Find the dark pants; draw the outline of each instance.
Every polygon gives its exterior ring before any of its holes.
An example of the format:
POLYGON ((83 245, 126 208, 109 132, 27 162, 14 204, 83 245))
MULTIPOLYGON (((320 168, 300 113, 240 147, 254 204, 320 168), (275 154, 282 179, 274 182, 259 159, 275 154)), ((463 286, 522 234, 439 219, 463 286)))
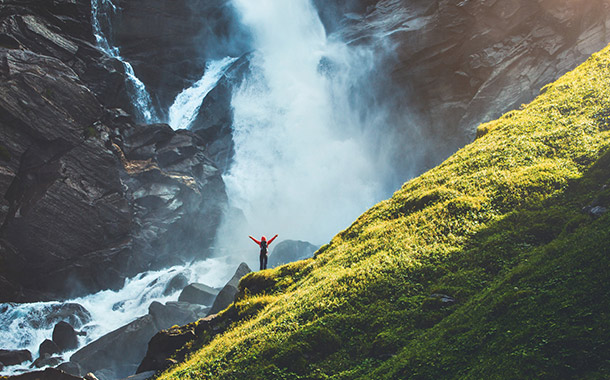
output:
POLYGON ((260 257, 260 270, 266 269, 267 268, 267 264, 268 258, 267 254, 261 254, 260 257))

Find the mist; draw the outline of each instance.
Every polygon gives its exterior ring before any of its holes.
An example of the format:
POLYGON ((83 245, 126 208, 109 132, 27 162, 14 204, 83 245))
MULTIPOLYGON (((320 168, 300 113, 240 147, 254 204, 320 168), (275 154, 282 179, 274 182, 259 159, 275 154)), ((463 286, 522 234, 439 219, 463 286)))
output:
MULTIPOLYGON (((369 46, 349 46, 337 35, 328 35, 315 7, 310 0, 267 0, 263 1, 233 0, 233 5, 245 29, 250 31, 253 43, 251 70, 239 87, 234 89, 232 99, 235 152, 234 162, 224 178, 232 205, 244 211, 248 223, 246 229, 255 236, 280 234, 280 239, 297 239, 322 244, 347 227, 364 211, 396 190, 396 179, 392 169, 387 169, 395 148, 389 139, 385 141, 390 145, 382 146, 390 118, 389 109, 375 100, 377 83, 384 74, 380 65, 385 47, 378 44, 375 49, 369 46)), ((241 242, 247 240, 240 229, 225 227, 221 232, 221 241, 241 242), (239 232, 240 236, 225 237, 222 232, 229 234, 239 232)))

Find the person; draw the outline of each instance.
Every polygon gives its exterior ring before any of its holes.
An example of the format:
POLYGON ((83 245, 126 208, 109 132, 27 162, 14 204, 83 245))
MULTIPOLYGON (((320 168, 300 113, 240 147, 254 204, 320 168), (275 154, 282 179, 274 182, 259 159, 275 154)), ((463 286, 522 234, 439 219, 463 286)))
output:
POLYGON ((278 237, 277 233, 274 237, 267 241, 266 237, 262 236, 260 241, 256 240, 254 237, 250 236, 248 237, 251 239, 260 246, 260 270, 266 269, 267 267, 268 255, 267 257, 268 251, 268 246, 278 237))

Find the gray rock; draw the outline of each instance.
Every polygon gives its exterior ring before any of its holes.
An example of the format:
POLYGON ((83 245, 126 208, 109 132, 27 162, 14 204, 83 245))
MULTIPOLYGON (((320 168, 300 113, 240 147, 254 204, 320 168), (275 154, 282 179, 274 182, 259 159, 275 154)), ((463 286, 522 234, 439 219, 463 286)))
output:
POLYGON ((219 293, 215 300, 209 313, 209 315, 215 314, 227 308, 230 304, 234 302, 238 289, 239 282, 242 277, 251 272, 251 270, 246 263, 241 263, 237 269, 234 275, 222 289, 219 293))
POLYGON ((6 366, 18 365, 26 361, 31 361, 33 360, 31 352, 27 350, 0 350, 0 363, 6 366))
POLYGON ((211 305, 220 291, 204 284, 197 283, 193 283, 185 287, 181 293, 178 300, 182 302, 187 302, 193 304, 207 305, 211 305))
POLYGON ((206 316, 210 308, 183 302, 168 302, 164 305, 156 301, 154 301, 149 307, 149 313, 153 318, 157 330, 162 330, 167 329, 175 325, 184 325, 195 321, 206 316))
POLYGON ((39 354, 41 357, 46 354, 51 355, 58 353, 62 351, 55 342, 52 341, 48 339, 46 339, 40 344, 39 349, 39 354))
POLYGON ((277 244, 269 256, 269 266, 273 268, 285 264, 313 257, 314 253, 319 247, 308 242, 300 241, 286 240, 277 244))
POLYGON ((15 376, 8 377, 8 379, 15 380, 82 380, 82 378, 74 376, 57 369, 53 368, 48 368, 43 371, 38 371, 30 372, 15 376))
POLYGON ((48 366, 52 366, 51 367, 59 365, 64 360, 60 357, 50 355, 52 354, 44 353, 46 354, 43 354, 32 363, 31 368, 40 368, 48 366))
POLYGON ((105 378, 114 379, 123 378, 135 373, 136 369, 146 353, 147 343, 157 331, 152 315, 146 315, 102 337, 80 349, 70 357, 70 361, 79 364, 85 372, 94 372, 100 379, 105 378))
POLYGON ((53 330, 53 334, 52 335, 53 341, 56 345, 62 352, 78 348, 78 337, 76 332, 73 327, 69 324, 63 321, 56 324, 53 330))
POLYGON ((74 376, 79 377, 83 376, 83 371, 80 365, 77 363, 69 361, 70 362, 64 362, 55 368, 66 373, 74 376))
POLYGON ((163 293, 163 295, 167 296, 183 289, 188 285, 188 279, 183 273, 179 273, 170 280, 167 285, 163 293))

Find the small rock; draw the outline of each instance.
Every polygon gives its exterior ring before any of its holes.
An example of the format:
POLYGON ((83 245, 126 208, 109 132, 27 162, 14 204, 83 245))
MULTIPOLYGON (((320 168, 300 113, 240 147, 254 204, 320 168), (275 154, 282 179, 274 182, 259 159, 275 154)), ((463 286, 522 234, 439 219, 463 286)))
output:
POLYGON ((41 357, 45 354, 53 355, 53 354, 62 352, 61 351, 61 350, 57 345, 56 343, 48 339, 47 339, 41 343, 39 347, 39 354, 41 357))
POLYGON ((33 360, 31 352, 27 350, 0 350, 0 364, 7 366, 17 365, 22 363, 26 361, 31 361, 33 360))
POLYGON ((78 347, 78 340, 76 332, 73 327, 69 324, 62 321, 55 325, 53 332, 52 337, 53 342, 63 351, 75 349, 78 347))
POLYGON ((179 273, 170 280, 167 285, 163 293, 163 295, 167 296, 177 291, 184 289, 188 284, 188 279, 183 273, 179 273))
POLYGON ((43 354, 39 357, 39 358, 34 361, 30 367, 31 368, 40 368, 50 366, 56 366, 60 364, 63 360, 59 357, 54 357, 47 353, 43 354))
POLYGON ((193 283, 185 287, 180 295, 178 300, 181 302, 186 302, 194 304, 209 305, 213 303, 219 291, 215 289, 204 284, 197 283, 193 283))

